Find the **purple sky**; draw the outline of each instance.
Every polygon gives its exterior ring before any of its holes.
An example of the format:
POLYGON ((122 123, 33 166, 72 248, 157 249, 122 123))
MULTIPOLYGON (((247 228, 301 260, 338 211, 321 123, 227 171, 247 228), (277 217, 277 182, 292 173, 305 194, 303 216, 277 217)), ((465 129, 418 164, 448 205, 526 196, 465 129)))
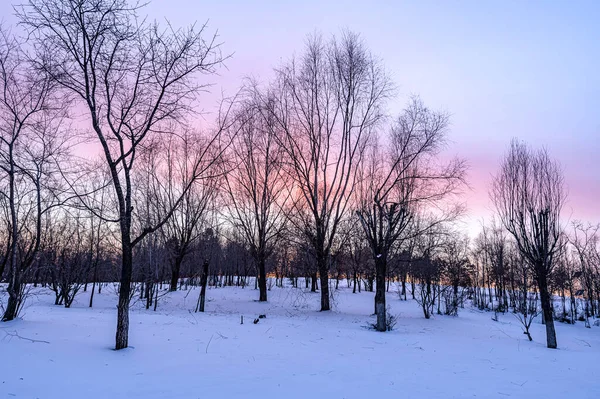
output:
MULTIPOLYGON (((569 203, 565 210, 565 217, 600 222, 600 25, 600 2, 594 1, 382 1, 232 1, 154 0, 147 10, 151 17, 159 19, 167 18, 176 26, 209 19, 209 31, 218 29, 225 53, 235 53, 215 82, 214 93, 206 96, 206 109, 212 109, 222 89, 227 94, 234 93, 244 77, 250 75, 267 80, 273 67, 301 50, 307 34, 316 30, 327 36, 346 28, 360 33, 374 54, 381 58, 399 87, 399 97, 390 106, 390 111, 397 114, 410 94, 419 94, 429 107, 445 109, 452 114, 451 152, 466 158, 471 165, 470 180, 473 191, 467 194, 470 211, 470 231, 476 229, 478 220, 489 215, 491 206, 487 194, 491 174, 497 170, 498 164, 512 137, 517 137, 536 146, 545 145, 563 165, 569 190, 569 203)), ((0 1, 0 14, 6 22, 14 22, 8 1, 0 1)))

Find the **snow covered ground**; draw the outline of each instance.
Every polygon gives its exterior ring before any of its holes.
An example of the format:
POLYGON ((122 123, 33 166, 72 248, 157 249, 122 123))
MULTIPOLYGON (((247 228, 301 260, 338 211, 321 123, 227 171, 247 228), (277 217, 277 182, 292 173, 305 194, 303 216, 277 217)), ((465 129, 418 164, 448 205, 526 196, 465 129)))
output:
POLYGON ((87 308, 88 293, 80 294, 71 309, 53 305, 53 292, 39 289, 29 300, 21 320, 0 324, 0 398, 233 398, 447 398, 600 398, 600 327, 585 329, 582 322, 572 326, 557 323, 558 350, 545 349, 544 327, 537 322, 532 329, 534 342, 528 342, 513 314, 500 315, 498 322, 491 320, 492 314, 463 308, 457 317, 439 316, 427 321, 414 301, 401 302, 392 291, 387 298, 392 312, 400 316, 394 331, 385 334, 364 328, 372 320, 373 293, 354 294, 345 289, 336 292, 335 311, 318 313, 319 295, 298 289, 273 287, 267 304, 255 302, 258 292, 250 288, 221 288, 208 290, 207 314, 193 313, 198 290, 171 293, 161 299, 157 312, 145 310, 139 301, 131 312, 130 349, 113 351, 116 296, 111 286, 96 295, 94 309, 87 308), (268 315, 256 325, 251 321, 260 314, 268 315))

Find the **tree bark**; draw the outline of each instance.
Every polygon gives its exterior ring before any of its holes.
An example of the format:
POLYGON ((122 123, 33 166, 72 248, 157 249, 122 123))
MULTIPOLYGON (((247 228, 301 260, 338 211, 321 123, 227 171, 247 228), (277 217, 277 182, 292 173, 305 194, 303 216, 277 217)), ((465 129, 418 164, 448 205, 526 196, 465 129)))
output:
POLYGON ((312 273, 310 277, 311 287, 311 292, 317 292, 318 288, 317 283, 317 273, 312 273))
POLYGON ((180 278, 180 273, 182 261, 182 257, 178 255, 175 259, 174 262, 171 275, 170 290, 171 291, 175 291, 177 290, 178 282, 180 278))
POLYGON ((321 256, 317 259, 319 274, 319 278, 321 286, 321 311, 329 311, 330 309, 329 287, 328 282, 328 267, 327 260, 326 256, 321 256))
POLYGON ((375 311, 377 317, 376 330, 383 332, 387 331, 386 324, 386 297, 385 299, 386 288, 385 279, 387 271, 387 262, 383 254, 378 254, 375 259, 376 273, 376 278, 375 311))
POLYGON ((543 316, 545 321, 546 332, 547 342, 547 347, 553 349, 557 348, 557 342, 555 329, 552 310, 551 301, 551 295, 548 289, 547 279, 546 276, 539 276, 538 279, 543 316))
POLYGON ((259 302, 267 302, 267 291, 266 274, 265 259, 260 256, 258 262, 259 278, 259 302))
POLYGON ((20 284, 19 279, 18 272, 19 271, 15 270, 12 276, 7 290, 9 294, 9 296, 5 312, 3 316, 2 321, 9 321, 13 320, 17 317, 19 304, 20 290, 20 284))
POLYGON ((117 319, 116 342, 115 350, 119 350, 128 347, 129 313, 130 298, 131 290, 132 264, 133 259, 132 254, 132 247, 129 241, 129 233, 122 233, 122 260, 121 281, 119 293, 119 299, 117 307, 117 319))
POLYGON ((201 291, 199 299, 199 304, 197 310, 197 311, 204 312, 205 310, 205 303, 206 291, 208 279, 208 274, 209 270, 208 269, 209 265, 208 261, 204 261, 203 266, 203 270, 201 278, 201 291))

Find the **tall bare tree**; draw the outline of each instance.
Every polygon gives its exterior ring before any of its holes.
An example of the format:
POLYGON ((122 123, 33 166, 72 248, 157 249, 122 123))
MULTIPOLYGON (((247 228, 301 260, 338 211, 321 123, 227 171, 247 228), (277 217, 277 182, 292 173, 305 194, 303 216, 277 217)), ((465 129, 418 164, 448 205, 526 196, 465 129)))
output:
POLYGON ((297 196, 294 207, 296 217, 291 219, 297 228, 304 233, 314 250, 321 286, 321 311, 330 310, 330 302, 328 276, 331 253, 340 222, 347 210, 355 180, 356 169, 363 156, 365 144, 373 128, 379 124, 383 117, 382 107, 392 91, 392 86, 380 63, 373 57, 359 36, 350 32, 344 32, 339 39, 324 40, 318 36, 309 38, 303 54, 297 59, 277 70, 277 80, 281 95, 277 105, 275 115, 282 129, 281 142, 288 158, 290 177, 294 180, 297 196))
MULTIPOLYGON (((17 7, 17 16, 35 42, 37 67, 46 73, 67 92, 72 93, 87 110, 87 122, 101 147, 111 177, 118 208, 115 219, 119 226, 121 245, 121 279, 117 316, 116 349, 128 347, 129 311, 132 271, 132 250, 144 237, 161 227, 173 213, 175 206, 169 210, 151 226, 146 226, 135 237, 131 227, 134 211, 132 199, 133 185, 132 175, 138 155, 145 150, 145 141, 153 136, 170 134, 168 123, 176 123, 186 119, 195 103, 198 94, 204 87, 194 78, 203 74, 212 74, 223 61, 215 35, 205 40, 206 25, 177 30, 168 25, 166 29, 137 16, 143 6, 124 0, 30 0, 27 4, 17 7)), ((196 179, 203 171, 200 164, 192 176, 196 179)), ((191 178, 188 187, 194 184, 191 178)))
POLYGON ((236 118, 241 127, 233 129, 229 151, 230 165, 225 165, 229 169, 226 180, 227 214, 233 226, 247 246, 258 270, 259 301, 267 301, 266 264, 278 243, 283 237, 286 219, 286 207, 291 191, 286 182, 283 169, 284 151, 276 138, 278 125, 272 113, 265 110, 270 104, 261 104, 261 98, 257 96, 247 100, 239 111, 240 117, 236 118))
POLYGON ((358 201, 357 212, 367 241, 370 247, 376 268, 376 282, 375 311, 377 315, 376 330, 386 331, 386 314, 385 285, 391 248, 406 236, 405 232, 417 213, 429 213, 426 229, 435 224, 454 218, 460 214, 462 208, 447 200, 457 192, 465 182, 466 163, 458 158, 445 163, 438 162, 438 158, 445 145, 448 122, 447 115, 432 111, 424 106, 418 98, 413 98, 390 130, 389 147, 387 151, 381 150, 379 146, 374 146, 367 161, 360 171, 360 183, 357 191, 358 201), (448 205, 444 205, 442 201, 446 201, 448 205))
POLYGON ((549 289, 549 279, 553 269, 555 257, 561 250, 562 240, 561 211, 566 199, 563 176, 560 164, 551 158, 547 150, 534 150, 516 139, 511 142, 509 150, 501 164, 499 173, 494 177, 490 195, 499 215, 501 222, 513 237, 520 252, 532 269, 539 289, 543 315, 546 327, 547 344, 548 348, 557 348, 556 334, 554 326, 551 293, 549 289))

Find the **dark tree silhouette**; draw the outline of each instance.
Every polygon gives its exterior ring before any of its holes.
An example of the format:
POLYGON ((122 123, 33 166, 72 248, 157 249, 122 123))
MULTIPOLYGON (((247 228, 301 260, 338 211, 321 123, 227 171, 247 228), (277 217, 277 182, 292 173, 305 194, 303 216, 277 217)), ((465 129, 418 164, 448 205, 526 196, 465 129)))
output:
MULTIPOLYGON (((180 198, 152 225, 145 226, 136 236, 132 228, 134 213, 132 194, 135 188, 132 174, 136 167, 136 160, 145 149, 144 144, 151 136, 173 134, 167 123, 181 123, 191 111, 197 96, 203 87, 194 78, 201 74, 212 74, 223 61, 215 36, 205 41, 206 25, 176 31, 170 27, 165 28, 137 17, 143 6, 124 0, 30 0, 27 4, 17 7, 17 16, 35 42, 37 67, 66 91, 74 95, 87 110, 89 123, 102 150, 111 177, 118 208, 115 220, 119 225, 121 248, 121 272, 115 349, 128 347, 129 307, 131 290, 133 249, 144 237, 161 227, 169 218, 179 203, 180 198)), ((186 188, 191 187, 194 181, 203 171, 199 162, 186 188)))
MULTIPOLYGON (((415 216, 427 206, 436 205, 438 209, 443 209, 440 202, 455 194, 464 182, 466 167, 464 161, 456 159, 446 164, 437 163, 437 158, 444 145, 448 122, 448 117, 444 114, 434 112, 425 107, 418 98, 413 98, 391 129, 389 150, 384 152, 375 146, 366 163, 360 169, 358 191, 359 202, 357 212, 367 241, 370 247, 376 268, 376 284, 375 309, 377 316, 376 330, 386 332, 386 317, 385 284, 388 271, 388 263, 391 249, 400 240, 415 216)), ((461 207, 451 206, 431 218, 425 228, 457 216, 461 212, 461 207)))
POLYGON ((534 150, 517 140, 513 140, 506 156, 501 165, 499 173, 495 176, 490 195, 504 226, 513 237, 521 254, 531 266, 539 289, 543 315, 546 327, 547 343, 548 348, 557 348, 557 341, 554 325, 551 293, 549 289, 549 281, 554 265, 555 256, 561 251, 562 242, 561 238, 562 232, 560 216, 566 197, 562 172, 559 164, 551 158, 546 150, 534 150))
POLYGON ((267 301, 266 263, 273 254, 275 248, 281 240, 286 226, 286 204, 289 200, 291 191, 284 176, 284 150, 277 139, 278 124, 268 108, 273 106, 271 100, 267 98, 264 104, 261 96, 256 95, 246 99, 238 110, 237 125, 229 132, 231 136, 228 156, 229 162, 226 183, 226 205, 231 223, 247 246, 258 271, 259 301, 267 301))
POLYGON ((297 194, 292 221, 298 230, 303 233, 314 250, 320 280, 321 300, 321 311, 330 310, 329 284, 328 277, 331 260, 331 249, 334 244, 340 223, 347 209, 355 183, 356 168, 362 159, 366 142, 373 128, 379 124, 383 117, 382 106, 391 93, 392 86, 382 67, 370 53, 358 35, 350 32, 345 32, 340 39, 333 39, 326 42, 319 37, 309 38, 306 48, 301 57, 277 70, 277 102, 274 114, 282 130, 281 143, 289 160, 289 175, 294 181, 297 194))

